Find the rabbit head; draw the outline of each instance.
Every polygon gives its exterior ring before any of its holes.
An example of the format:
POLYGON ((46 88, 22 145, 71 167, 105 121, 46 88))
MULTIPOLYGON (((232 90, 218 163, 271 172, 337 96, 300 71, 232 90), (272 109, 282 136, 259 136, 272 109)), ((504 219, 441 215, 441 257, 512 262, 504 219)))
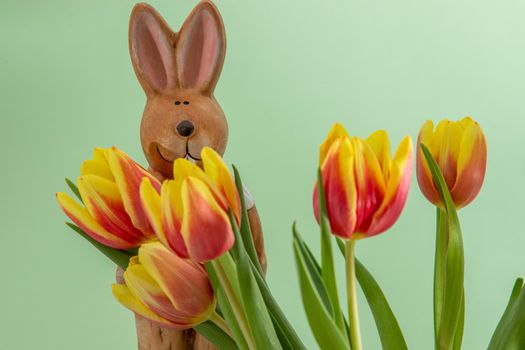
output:
POLYGON ((210 1, 204 0, 197 5, 187 18, 178 33, 173 32, 165 21, 155 9, 144 3, 136 4, 131 15, 129 29, 129 49, 134 70, 140 83, 146 94, 147 100, 141 124, 141 143, 148 162, 153 171, 165 178, 171 178, 173 161, 177 158, 184 158, 199 163, 201 149, 207 145, 222 155, 227 144, 228 128, 224 113, 213 95, 214 89, 221 71, 225 54, 225 34, 222 19, 217 9, 210 1))

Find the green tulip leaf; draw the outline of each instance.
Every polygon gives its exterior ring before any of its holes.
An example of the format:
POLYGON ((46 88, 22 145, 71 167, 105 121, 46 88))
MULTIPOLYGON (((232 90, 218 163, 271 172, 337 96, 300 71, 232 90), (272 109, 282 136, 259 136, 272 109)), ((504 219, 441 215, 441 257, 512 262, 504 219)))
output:
MULTIPOLYGON (((371 274, 360 261, 356 257, 356 277, 367 300, 376 324, 380 338, 382 346, 384 350, 399 350, 408 349, 402 332, 397 320, 384 294, 379 285, 371 274)), ((344 258, 345 255, 345 244, 341 239, 336 238, 339 249, 344 258)))
POLYGON ((523 286, 524 282, 522 278, 518 278, 515 282, 506 308, 494 332, 487 350, 502 350, 521 349, 525 348, 525 294, 523 286))
POLYGON ((294 223, 292 229, 294 237, 298 244, 298 247, 302 253, 307 271, 314 284, 314 286, 322 301, 324 306, 329 314, 333 317, 333 310, 332 306, 325 283, 322 278, 321 272, 321 268, 319 264, 302 238, 297 229, 296 223, 294 223))
POLYGON ((258 257, 253 240, 253 238, 250 226, 244 193, 244 187, 239 173, 237 168, 233 166, 236 187, 239 194, 241 206, 241 215, 242 213, 240 228, 240 232, 245 249, 251 261, 256 267, 262 276, 264 276, 258 257))
POLYGON ((463 245, 461 229, 455 206, 442 173, 438 165, 428 149, 425 145, 421 144, 420 146, 428 165, 439 194, 443 203, 446 214, 446 220, 448 231, 447 241, 444 260, 444 278, 443 301, 438 331, 437 344, 440 348, 449 349, 453 347, 454 339, 463 335, 457 334, 458 324, 461 328, 461 318, 463 298, 464 272, 464 262, 463 245))
MULTIPOLYGON (((238 170, 234 165, 233 167, 236 187, 240 197, 242 215, 240 229, 240 234, 247 254, 250 259, 250 266, 264 301, 267 307, 276 332, 280 342, 284 349, 293 349, 300 350, 306 348, 289 322, 271 293, 266 283, 262 269, 256 251, 250 226, 244 193, 244 187, 238 170)), ((240 253, 238 249, 233 249, 232 253, 238 261, 240 253)))
POLYGON ((235 236, 235 244, 232 250, 236 252, 238 259, 236 266, 238 280, 241 300, 256 347, 260 350, 269 349, 282 349, 271 318, 258 285, 252 272, 251 261, 245 249, 244 243, 231 210, 229 212, 231 225, 235 236))
POLYGON ((376 281, 366 268, 362 264, 357 258, 356 261, 356 277, 366 298, 371 310, 379 333, 383 350, 397 350, 408 349, 401 330, 397 321, 384 294, 376 281))
POLYGON ((305 257, 300 247, 297 239, 294 239, 293 244, 295 258, 298 271, 301 293, 304 307, 307 318, 315 338, 319 346, 323 350, 349 350, 349 346, 346 337, 346 330, 344 336, 340 331, 332 317, 326 308, 318 292, 314 282, 310 274, 307 266, 305 257))
POLYGON ((252 263, 252 270, 259 287, 262 295, 271 317, 278 336, 284 349, 299 350, 306 350, 306 348, 290 323, 270 291, 268 285, 255 266, 252 263))
POLYGON ((99 242, 94 239, 84 232, 81 228, 77 226, 72 223, 66 223, 66 225, 72 229, 81 236, 89 242, 103 254, 118 266, 124 270, 128 267, 129 259, 133 256, 125 251, 116 249, 106 246, 99 242))
POLYGON ((78 188, 74 182, 67 178, 65 178, 65 181, 68 186, 78 199, 83 203, 83 201, 82 199, 79 191, 78 188))
POLYGON ((454 337, 453 350, 461 350, 463 337, 464 330, 465 310, 465 302, 464 297, 465 299, 464 290, 463 293, 461 303, 460 314, 457 327, 456 332, 454 337))
POLYGON ((317 180, 318 202, 319 221, 320 225, 321 247, 321 275, 327 290, 332 307, 332 315, 338 328, 343 332, 346 332, 346 328, 342 311, 341 311, 338 293, 333 257, 331 233, 329 221, 327 216, 326 201, 321 169, 318 169, 317 180))
POLYGON ((249 350, 249 348, 243 334, 237 319, 235 315, 230 302, 226 296, 221 286, 219 276, 218 278, 217 272, 211 262, 206 262, 205 266, 210 282, 212 286, 221 312, 225 319, 232 334, 233 338, 239 349, 244 350, 249 350))
POLYGON ((227 334, 211 321, 206 321, 194 327, 197 332, 202 335, 219 349, 222 350, 237 350, 238 348, 236 344, 231 337, 227 335, 227 334))

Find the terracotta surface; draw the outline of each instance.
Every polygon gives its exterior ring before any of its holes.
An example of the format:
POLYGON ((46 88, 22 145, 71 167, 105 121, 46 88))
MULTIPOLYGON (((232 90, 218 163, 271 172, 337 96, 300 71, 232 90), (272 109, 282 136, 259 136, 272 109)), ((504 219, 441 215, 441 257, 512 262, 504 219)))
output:
POLYGON ((177 158, 185 157, 191 160, 199 161, 201 149, 205 146, 211 147, 221 154, 225 152, 228 136, 228 127, 223 111, 213 95, 213 91, 220 74, 224 60, 226 44, 222 20, 215 6, 210 1, 201 1, 187 18, 178 33, 174 33, 160 15, 149 5, 142 3, 135 6, 131 15, 129 29, 129 46, 131 58, 136 75, 146 94, 147 100, 142 120, 140 136, 143 149, 150 166, 164 177, 171 177, 173 160, 177 158), (190 131, 186 128, 181 131, 180 127, 186 124, 194 129, 190 131))
MULTIPOLYGON (((140 131, 141 143, 152 172, 161 180, 172 177, 172 162, 178 158, 186 158, 200 165, 200 154, 202 147, 209 146, 222 155, 226 148, 228 136, 228 127, 224 113, 215 98, 213 92, 220 75, 225 56, 226 42, 223 20, 214 4, 209 1, 201 1, 188 16, 178 32, 174 32, 156 10, 146 3, 137 4, 132 11, 129 27, 129 49, 134 70, 140 83, 146 94, 146 104, 143 114, 140 131)), ((178 331, 163 329, 140 317, 136 317, 139 350, 176 349, 191 349, 202 350, 215 349, 207 341, 192 330, 178 331)), ((259 259, 266 271, 266 260, 261 226, 256 207, 249 210, 249 218, 259 259)))

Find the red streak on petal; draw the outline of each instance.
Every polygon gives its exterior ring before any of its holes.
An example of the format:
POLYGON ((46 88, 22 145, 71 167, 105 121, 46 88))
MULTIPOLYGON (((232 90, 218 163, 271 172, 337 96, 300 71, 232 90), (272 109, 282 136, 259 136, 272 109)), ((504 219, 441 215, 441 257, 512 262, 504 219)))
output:
POLYGON ((395 194, 391 201, 382 211, 375 214, 371 224, 366 231, 360 231, 369 236, 373 236, 385 231, 395 223, 399 217, 403 209, 407 199, 410 186, 410 182, 412 174, 411 160, 410 160, 404 172, 395 194))
POLYGON ((181 225, 173 214, 170 218, 169 218, 162 214, 162 221, 163 229, 166 235, 166 238, 169 244, 171 249, 176 252, 179 256, 185 258, 189 258, 189 254, 182 236, 180 231, 181 229, 181 225))
POLYGON ((471 158, 463 171, 458 178, 455 185, 451 191, 451 195, 456 206, 459 208, 466 206, 478 195, 482 187, 485 175, 487 158, 486 143, 484 137, 478 138, 476 147, 474 147, 474 151, 471 156, 471 158))
POLYGON ((156 278, 166 286, 166 292, 172 302, 173 306, 176 310, 179 317, 194 318, 207 312, 214 301, 213 291, 205 271, 199 264, 189 260, 183 259, 166 250, 163 251, 158 249, 155 254, 150 255, 153 263, 156 268, 156 278))
POLYGON ((313 198, 313 204, 314 216, 318 224, 320 223, 319 202, 318 189, 318 185, 316 180, 314 187, 312 198, 313 198))
POLYGON ((109 203, 107 200, 106 202, 111 211, 111 215, 107 215, 101 208, 97 207, 95 202, 92 202, 93 208, 93 218, 103 227, 116 236, 128 241, 133 240, 140 240, 144 239, 142 232, 133 226, 133 225, 121 202, 117 202, 109 203))
POLYGON ((416 170, 417 178, 420 189, 423 194, 429 201, 435 205, 441 205, 440 197, 435 186, 429 170, 428 171, 425 169, 426 159, 419 145, 420 145, 419 138, 418 139, 418 146, 416 160, 416 170))
POLYGON ((194 191, 185 210, 188 210, 189 216, 188 231, 185 236, 185 242, 191 257, 195 260, 201 262, 212 260, 222 255, 231 248, 234 242, 234 235, 229 221, 225 212, 221 213, 215 212, 216 208, 212 207, 206 198, 199 193, 194 191))
POLYGON ((93 239, 109 247, 117 249, 127 249, 138 246, 141 242, 132 237, 120 237, 115 234, 115 240, 112 240, 104 236, 103 236, 92 230, 82 221, 71 213, 63 208, 66 215, 80 228, 93 239))
POLYGON ((364 186, 357 188, 356 222, 355 231, 362 233, 367 231, 374 214, 383 201, 384 193, 374 181, 370 175, 370 171, 366 165, 364 165, 364 186))
POLYGON ((326 200, 327 214, 330 223, 331 231, 337 236, 349 239, 354 231, 355 223, 352 213, 355 209, 351 207, 352 203, 349 203, 349 197, 348 192, 355 191, 355 188, 349 188, 352 184, 346 183, 341 175, 341 170, 338 163, 337 156, 333 157, 329 155, 330 158, 326 161, 322 170, 322 176, 324 184, 326 200))
POLYGON ((188 321, 188 316, 182 313, 175 309, 167 295, 158 293, 160 294, 148 294, 147 296, 143 296, 142 302, 149 308, 154 312, 160 316, 168 320, 177 324, 185 324, 192 323, 188 321))
POLYGON ((134 215, 134 222, 135 226, 149 236, 153 234, 150 226, 143 209, 140 198, 140 185, 144 177, 148 178, 157 192, 160 192, 160 182, 138 164, 127 156, 120 155, 118 159, 121 170, 124 174, 125 188, 125 193, 121 193, 121 195, 125 195, 129 198, 131 206, 130 215, 134 215))

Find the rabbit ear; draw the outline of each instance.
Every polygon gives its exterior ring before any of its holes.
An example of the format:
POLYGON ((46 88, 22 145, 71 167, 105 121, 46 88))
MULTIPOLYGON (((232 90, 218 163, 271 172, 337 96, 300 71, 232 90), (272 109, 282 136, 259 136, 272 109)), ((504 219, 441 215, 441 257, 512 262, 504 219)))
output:
POLYGON ((226 43, 224 27, 221 17, 216 7, 209 1, 204 1, 200 2, 193 10, 184 23, 179 34, 176 50, 176 59, 179 84, 184 88, 195 89, 207 93, 212 93, 220 74, 224 60, 226 43))
POLYGON ((139 80, 146 93, 165 91, 176 86, 176 74, 174 49, 175 35, 165 21, 155 9, 144 3, 140 3, 134 6, 130 19, 129 30, 129 46, 130 54, 134 69, 139 80))

